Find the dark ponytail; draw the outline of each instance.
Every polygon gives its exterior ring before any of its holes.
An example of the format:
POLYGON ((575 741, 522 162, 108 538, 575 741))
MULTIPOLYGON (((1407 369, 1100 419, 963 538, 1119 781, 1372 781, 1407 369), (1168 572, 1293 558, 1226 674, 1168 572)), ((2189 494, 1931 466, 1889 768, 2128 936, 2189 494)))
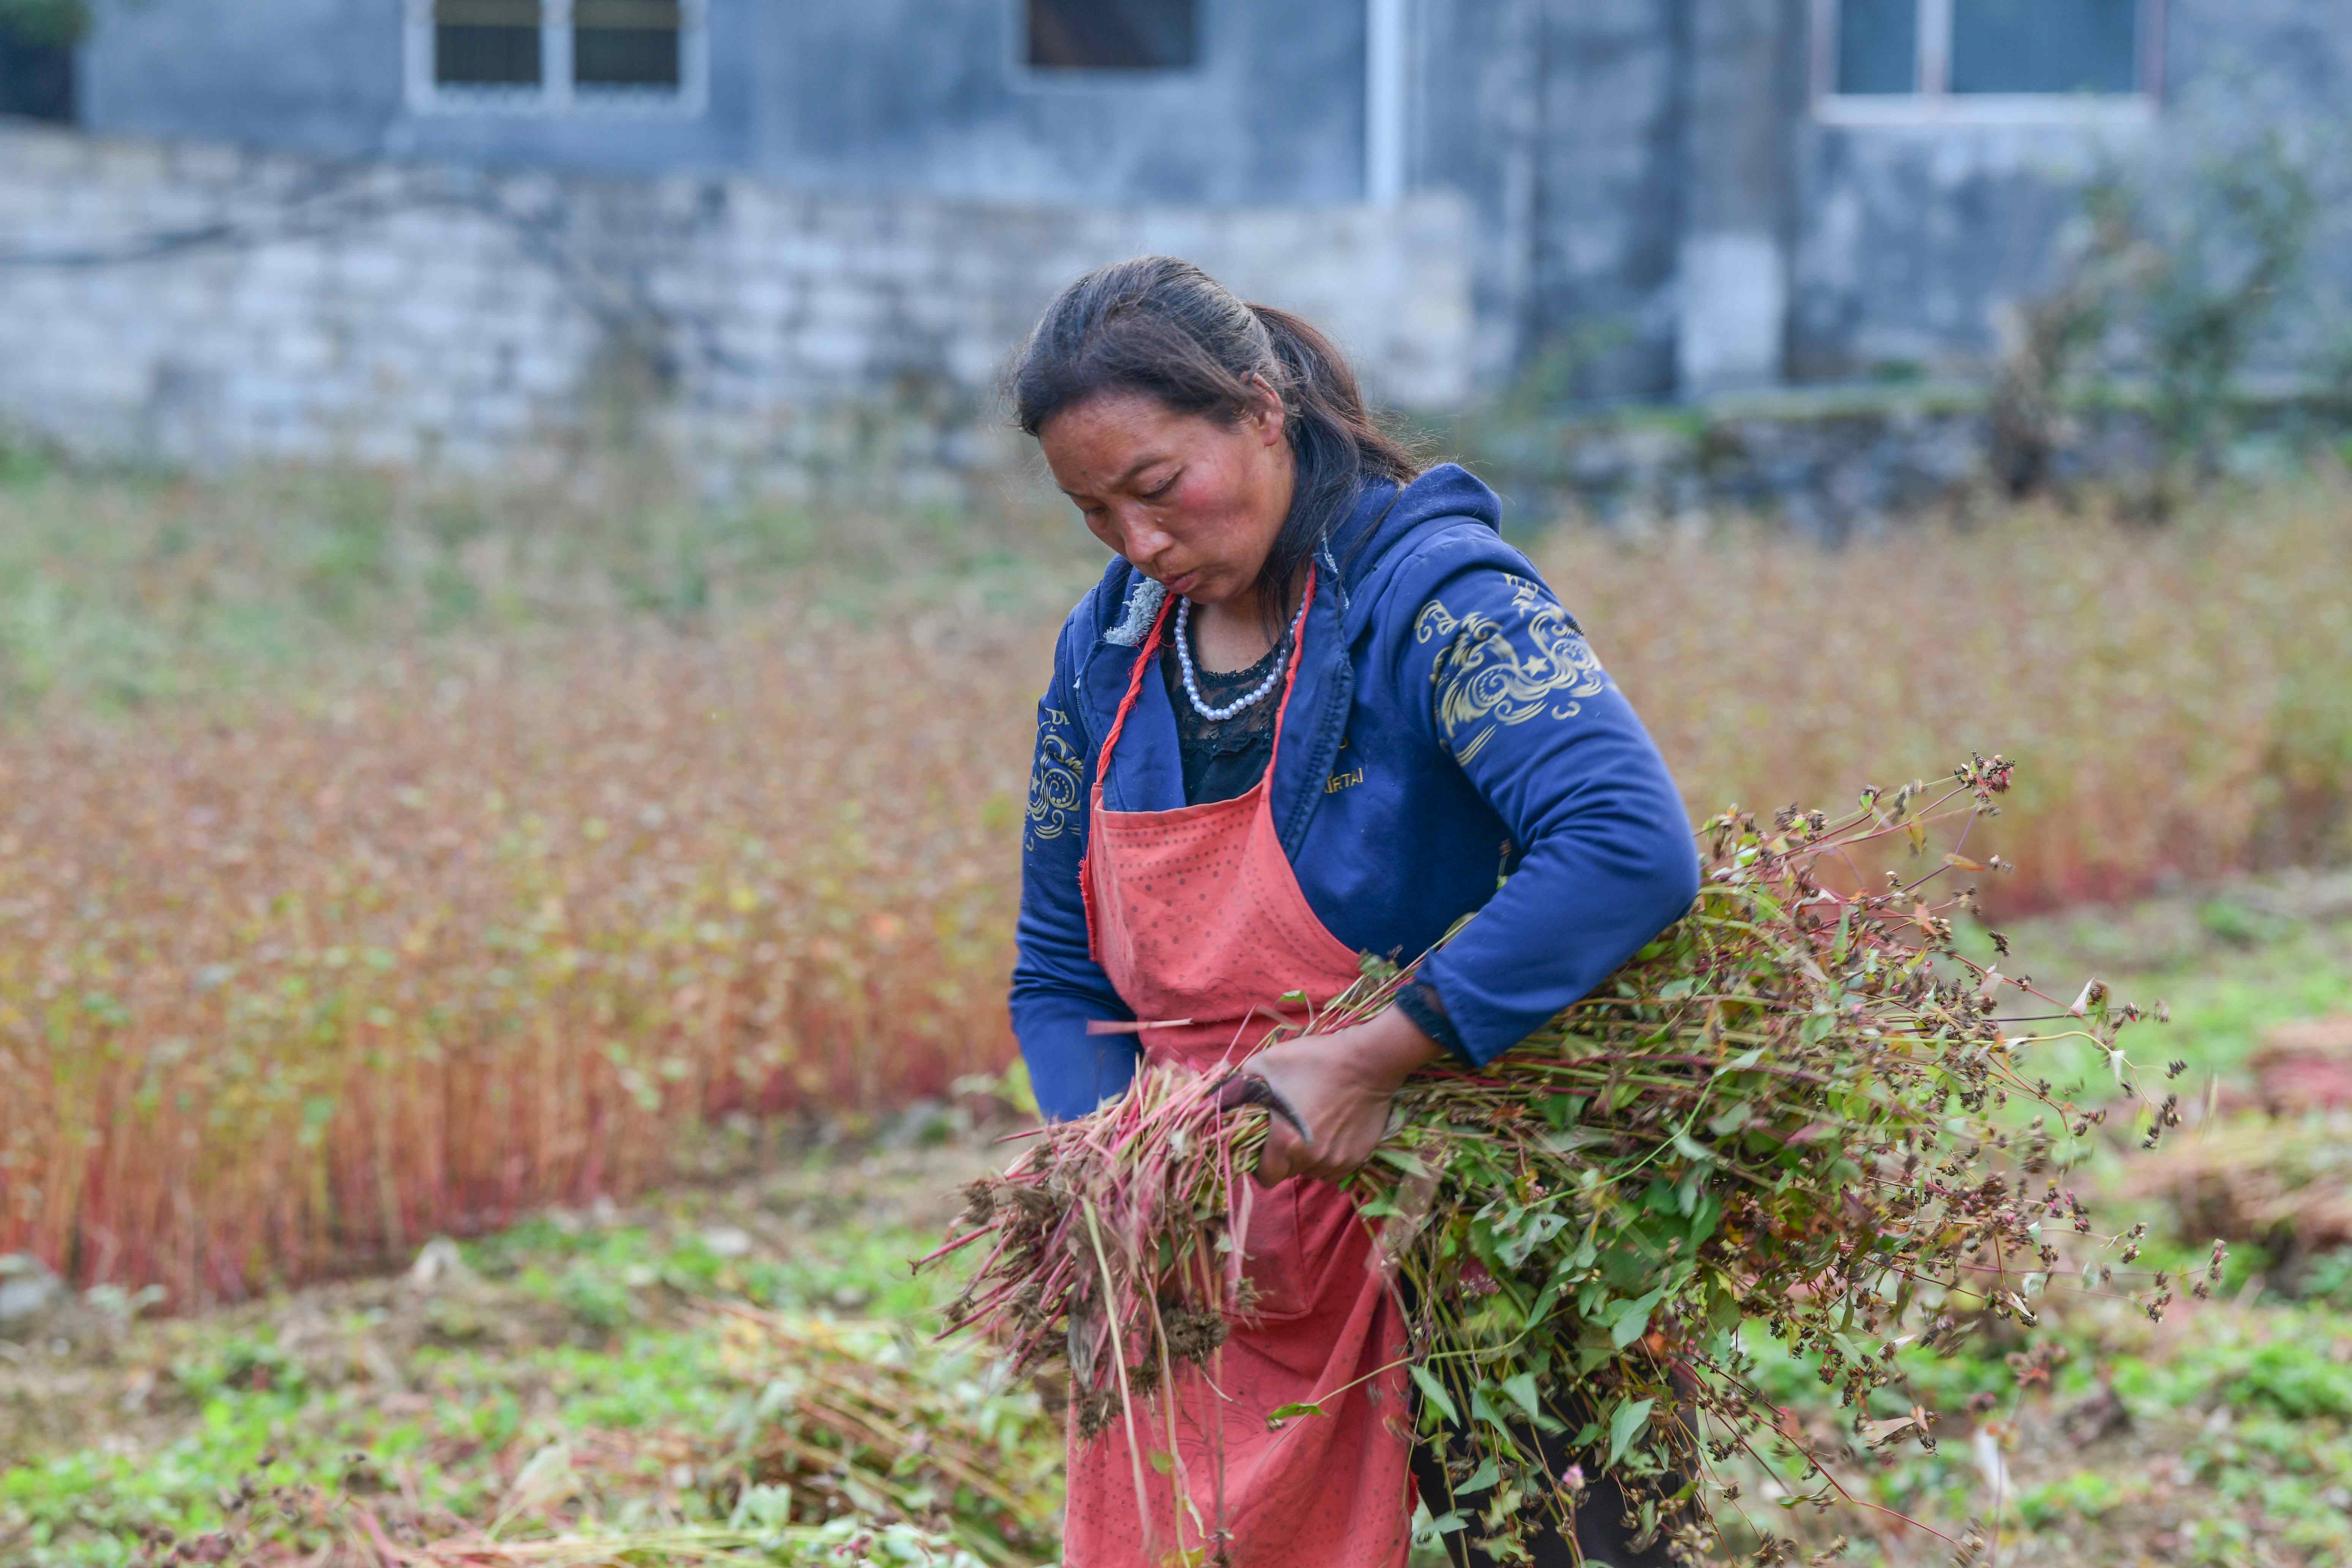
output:
POLYGON ((1350 366, 1322 331, 1291 312, 1242 302, 1192 263, 1170 257, 1147 257, 1099 268, 1075 280, 1049 306, 1007 374, 1007 390, 1018 427, 1034 437, 1055 415, 1105 391, 1149 395, 1174 412, 1239 421, 1258 399, 1253 378, 1262 379, 1281 400, 1297 469, 1292 503, 1257 580, 1260 601, 1273 627, 1279 628, 1310 561, 1370 479, 1409 484, 1419 469, 1403 445, 1373 424, 1350 366))

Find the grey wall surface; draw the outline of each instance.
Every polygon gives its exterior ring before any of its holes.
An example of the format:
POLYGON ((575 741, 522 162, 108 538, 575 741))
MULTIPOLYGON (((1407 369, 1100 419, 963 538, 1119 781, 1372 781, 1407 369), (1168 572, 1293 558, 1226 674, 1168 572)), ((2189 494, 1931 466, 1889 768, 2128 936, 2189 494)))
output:
POLYGON ((377 162, 341 163, 213 143, 115 139, 0 124, 0 418, 82 450, 206 464, 268 457, 488 464, 592 437, 621 394, 635 398, 633 419, 712 482, 805 489, 849 472, 903 496, 994 461, 1004 436, 992 407, 993 374, 1055 290, 1087 268, 1140 253, 1192 257, 1244 295, 1299 310, 1329 329, 1382 401, 1441 408, 1466 396, 1471 314, 1465 213, 1457 198, 1430 195, 1394 206, 1032 205, 790 190, 736 175, 635 180, 377 162))
POLYGON ((811 187, 1038 202, 1335 203, 1359 199, 1363 181, 1364 12, 1355 0, 1203 0, 1201 65, 1180 72, 1042 73, 1020 64, 1020 0, 709 0, 709 101, 694 115, 584 109, 560 115, 488 106, 413 110, 404 96, 404 0, 104 0, 83 58, 87 125, 101 132, 195 137, 338 157, 373 156, 611 173, 739 171, 811 187))
POLYGON ((404 100, 404 0, 100 0, 90 39, 81 51, 85 124, 98 132, 191 138, 341 158, 388 157, 621 173, 729 170, 746 166, 763 88, 754 28, 760 0, 715 0, 710 8, 709 104, 694 115, 591 110, 560 117, 496 109, 414 112, 404 100))
MULTIPOLYGON (((1465 196, 1476 325, 1464 369, 1486 388, 1532 372, 1547 395, 1572 399, 1694 396, 1790 380, 1840 380, 1906 365, 1932 374, 1981 371, 2015 302, 2048 286, 2086 180, 2108 165, 2189 170, 2228 141, 2277 123, 2342 136, 2352 113, 2352 16, 2343 0, 2165 0, 2165 94, 2146 123, 2053 109, 1999 123, 1831 124, 1812 103, 1811 0, 1410 0, 1409 184, 1465 196)), ((1020 0, 711 0, 709 104, 691 117, 415 111, 403 101, 401 0, 103 0, 83 73, 92 127, 355 157, 604 174, 737 173, 813 191, 1078 206, 1148 203, 1311 207, 1356 200, 1364 186, 1364 0, 1203 0, 1201 65, 1181 73, 1042 76, 1018 64, 1020 0)), ((2315 277, 2352 279, 2352 237, 2329 229, 2315 277)), ((2327 190, 2331 223, 2352 204, 2327 190)))
POLYGON ((903 190, 1035 202, 1328 203, 1358 200, 1363 190, 1364 8, 1360 0, 1203 0, 1201 66, 1186 72, 1043 73, 1019 65, 1019 0, 866 0, 860 4, 773 5, 763 8, 759 51, 769 79, 752 163, 767 177, 830 188, 903 190))
POLYGON ((1480 215, 1481 374, 1493 381, 1548 354, 1545 367, 1571 396, 1661 395, 1675 385, 1675 257, 1682 229, 1688 9, 1682 0, 1424 0, 1418 39, 1415 183, 1461 189, 1480 215))
MULTIPOLYGON (((1800 380, 1859 377, 1897 363, 1942 374, 1979 373, 1998 352, 2007 312, 2056 281, 2068 226, 2081 222, 2084 186, 2104 172, 2126 172, 2159 195, 2195 182, 2200 165, 2229 157, 2273 129, 2287 136, 2315 175, 2323 219, 2298 295, 2325 306, 2352 287, 2352 237, 2344 227, 2347 132, 2352 132, 2352 14, 2337 0, 2168 0, 2162 103, 2144 123, 2104 122, 2063 110, 2002 125, 1935 124, 1852 126, 1801 121, 1789 367, 1800 380)), ((2273 345, 2282 366, 2294 356, 2294 343, 2273 345)))
POLYGON ((1713 0, 1695 7, 1691 24, 1688 108, 1684 121, 1683 212, 1676 266, 1676 388, 1687 396, 1777 384, 1784 377, 1796 151, 1791 122, 1803 113, 1808 16, 1803 0, 1713 0))
MULTIPOLYGON (((1413 180, 1464 191, 1478 214, 1479 375, 1489 385, 1519 374, 1553 398, 1698 396, 1787 381, 1841 381, 1899 367, 1934 374, 1981 374, 1996 353, 2012 307, 2051 285, 2088 181, 2105 170, 2134 169, 2174 184, 2272 127, 2286 128, 2312 153, 2334 142, 2338 182, 2352 172, 2352 16, 2340 0, 2164 0, 2165 91, 2152 115, 2018 105, 2006 124, 1919 114, 1905 123, 1837 124, 1816 110, 1810 70, 1813 6, 1806 0, 1417 0, 1413 180)), ((2323 302, 2352 283, 2351 192, 2327 184, 2327 157, 2313 155, 2326 217, 2305 282, 2323 302)))

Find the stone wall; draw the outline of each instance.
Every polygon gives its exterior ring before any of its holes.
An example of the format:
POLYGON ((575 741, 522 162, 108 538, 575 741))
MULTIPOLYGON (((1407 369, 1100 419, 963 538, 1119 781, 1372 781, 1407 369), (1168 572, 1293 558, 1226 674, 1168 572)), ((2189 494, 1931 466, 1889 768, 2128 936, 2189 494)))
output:
POLYGON ((788 191, 740 178, 674 176, 635 181, 310 160, 205 144, 119 140, 0 127, 0 417, 81 452, 208 464, 260 457, 480 464, 631 426, 648 431, 713 478, 795 488, 849 476, 919 489, 1002 454, 990 392, 999 364, 1055 288, 1091 265, 1155 250, 1189 256, 1246 296, 1299 310, 1332 331, 1384 401, 1442 408, 1469 395, 1471 226, 1459 199, 1432 195, 1390 208, 1053 208, 788 191))
MULTIPOLYGON (((1496 405, 1475 411, 1445 427, 1444 440, 1504 494, 1506 532, 1575 515, 1635 538, 1664 531, 1701 534, 1725 518, 1768 519, 1823 545, 1877 536, 1922 519, 1965 514, 2003 499, 2000 443, 1983 386, 1948 382, 1879 387, 1791 388, 1721 396, 1675 409, 1627 407, 1581 417, 1516 418, 1496 405)), ((2168 452, 2139 387, 2114 386, 2067 405, 2054 424, 2042 482, 2063 499, 2098 489, 2126 509, 2151 505, 2168 452)), ((2284 384, 2247 388, 2227 404, 2228 435, 2211 454, 2220 477, 2246 481, 2277 480, 2338 462, 2352 405, 2333 391, 2284 384)))

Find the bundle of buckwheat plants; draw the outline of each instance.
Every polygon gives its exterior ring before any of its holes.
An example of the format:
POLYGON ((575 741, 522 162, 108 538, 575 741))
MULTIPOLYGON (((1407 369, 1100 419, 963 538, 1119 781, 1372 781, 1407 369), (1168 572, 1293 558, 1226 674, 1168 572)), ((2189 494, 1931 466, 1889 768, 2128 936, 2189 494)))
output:
MULTIPOLYGON (((1895 1362, 1905 1342, 1950 1343, 1987 1319, 2032 1323, 2038 1298, 2067 1267, 2054 1233, 2096 1237, 2075 1197, 2047 1179, 2105 1114, 2057 1098, 2038 1062, 2060 1038, 2095 1041, 2120 1084, 2137 1084, 2117 1034, 2142 1016, 2091 982, 2069 1006, 1958 950, 1951 920, 1977 904, 1952 873, 2006 869, 1964 857, 1968 830, 2009 786, 2012 763, 1974 757, 1941 789, 1867 790, 1843 821, 1791 808, 1763 823, 1734 809, 1706 823, 1704 888, 1687 916, 1529 1040, 1483 1068, 1449 1061, 1415 1075, 1398 1096, 1388 1138, 1351 1183, 1408 1315, 1407 1363, 1424 1434, 1453 1428, 1452 1497, 1426 1499, 1439 1530, 1465 1529, 1511 1556, 1531 1530, 1565 1525, 1591 1495, 1587 1465, 1612 1471, 1645 1524, 1701 1548, 1736 1454, 1790 1459, 1824 1499, 1835 1481, 1751 1385, 1741 1338, 1765 1331, 1811 1355, 1850 1411, 1856 1446, 1933 1437, 1895 1362), (1539 1432, 1583 1456, 1562 1475, 1542 1462, 1539 1432), (1954 852, 1930 857, 1930 837, 1958 829, 1954 852), (1866 878, 1908 852, 1916 869, 1866 878)), ((943 1253, 984 1245, 984 1258, 949 1320, 994 1335, 1023 1367, 1068 1356, 1075 1433, 1083 1440, 1121 1422, 1143 1462, 1156 1428, 1150 1394, 1181 1378, 1216 1377, 1220 1346, 1253 1307, 1244 1265, 1255 1160, 1268 1115, 1215 1076, 1150 1066, 1126 1096, 1088 1117, 1047 1126, 1003 1174, 972 1185, 966 1219, 943 1253)), ((1313 1016, 1308 1032, 1341 1029, 1384 1008, 1402 974, 1368 960, 1364 980, 1313 1016)), ((2147 1111, 2147 1142, 2178 1118, 2170 1100, 2147 1111)), ((1315 1419, 1307 1405, 1275 1418, 1315 1419)))

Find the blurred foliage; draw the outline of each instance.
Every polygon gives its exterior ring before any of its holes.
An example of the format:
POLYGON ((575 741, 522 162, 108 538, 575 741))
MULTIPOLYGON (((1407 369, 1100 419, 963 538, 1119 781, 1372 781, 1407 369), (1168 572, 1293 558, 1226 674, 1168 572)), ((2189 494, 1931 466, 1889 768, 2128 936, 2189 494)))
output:
POLYGON ((322 671, 365 671, 380 651, 554 633, 641 616, 680 632, 709 632, 768 607, 786 587, 856 624, 920 610, 1006 610, 1037 616, 1066 604, 1091 576, 1083 556, 1047 567, 1049 553, 1082 536, 1074 518, 1040 519, 983 494, 972 506, 872 513, 777 502, 706 505, 661 469, 619 458, 588 460, 560 475, 422 479, 362 469, 253 469, 219 481, 131 469, 76 469, 40 447, 0 442, 0 718, 37 716, 41 708, 121 710, 317 682, 322 671))
POLYGON ((2042 502, 2000 511, 1962 531, 1925 527, 1830 554, 1764 530, 1636 546, 1559 531, 1531 551, 1659 742, 1696 816, 1734 799, 1757 809, 1843 799, 1849 781, 1939 777, 1971 748, 2020 760, 2020 780, 1988 844, 2021 868, 1983 889, 1997 913, 2131 896, 2173 880, 2212 877, 2252 866, 2336 860, 2352 852, 2352 615, 2339 586, 2352 578, 2352 492, 2335 480, 2272 490, 2230 489, 2155 537, 2126 521, 2042 502))
POLYGON ((2181 155, 2111 165, 2084 187, 2081 222, 2062 244, 2057 279, 2041 295, 2020 302, 1990 399, 1996 477, 2016 496, 2045 483, 2071 400, 2129 396, 2116 378, 2145 383, 2144 404, 2161 453, 2153 471, 2137 480, 2137 510, 2150 519, 2163 519, 2219 474, 2243 413, 2242 376, 2284 321, 2296 323, 2282 357, 2328 380, 2331 370, 2300 326, 2315 316, 2304 293, 2307 259, 2327 195, 2322 172, 2341 150, 2336 137, 2193 114, 2173 132, 2185 143, 2181 155))
MULTIPOLYGON (((744 1117, 878 1110, 1003 1066, 1013 1050, 1003 1014, 1032 716, 1055 626, 1100 559, 1074 523, 1002 510, 867 517, 700 506, 632 471, 588 471, 541 486, 275 471, 210 480, 80 471, 19 458, 0 489, 0 1250, 30 1249, 82 1281, 164 1285, 181 1308, 395 1256, 436 1230, 478 1231, 542 1203, 636 1192, 744 1117)), ((1642 546, 1558 531, 1532 548, 1663 745, 1695 814, 1940 774, 1971 747, 2019 756, 2022 781, 1984 844, 2023 868, 1982 889, 1995 918, 2263 865, 2342 856, 2352 790, 2352 536, 2342 482, 2323 476, 2272 491, 2222 491, 2162 535, 2040 504, 1826 554, 1763 531, 1642 546)))
POLYGON ((79 43, 87 35, 93 18, 89 0, 0 0, 0 29, 9 30, 26 42, 54 47, 66 47, 79 43))
POLYGON ((668 1174, 682 1134, 730 1115, 898 1105, 1010 1058, 1003 1000, 1027 702, 1043 637, 1024 628, 933 622, 864 631, 810 605, 789 605, 720 639, 684 638, 658 625, 480 649, 469 665, 434 672, 395 658, 344 691, 154 717, 142 725, 50 723, 0 751, 0 900, 11 935, 0 944, 0 1250, 27 1248, 91 1277, 162 1281, 185 1304, 399 1250, 437 1229, 473 1229, 549 1200, 633 1192, 668 1174))
MULTIPOLYGON (((1911 1349, 1899 1356, 1905 1373, 1958 1412, 1926 1447, 1915 1441, 1876 1450, 1850 1450, 1844 1482, 1859 1508, 1837 1499, 1817 1517, 1801 1506, 1771 1520, 1752 1512, 1754 1533, 1776 1525, 1815 1549, 1839 1535, 1850 1543, 1818 1562, 1911 1565, 1948 1563, 1953 1542, 1975 1536, 1987 1559, 2022 1568, 2158 1561, 2217 1568, 2317 1568, 2347 1561, 2352 1535, 2352 1316, 2316 1309, 2251 1309, 2217 1303, 2197 1309, 2174 1333, 2096 1306, 2046 1318, 2036 1354, 1995 1351, 1939 1358, 1911 1349), (1920 1521, 1909 1527, 1871 1509, 1895 1510, 1920 1521)), ((1814 1366, 1765 1342, 1759 1377, 1809 1430, 1821 1421, 1814 1366)), ((1759 1503, 1790 1502, 1762 1463, 1750 1463, 1759 1503)))

